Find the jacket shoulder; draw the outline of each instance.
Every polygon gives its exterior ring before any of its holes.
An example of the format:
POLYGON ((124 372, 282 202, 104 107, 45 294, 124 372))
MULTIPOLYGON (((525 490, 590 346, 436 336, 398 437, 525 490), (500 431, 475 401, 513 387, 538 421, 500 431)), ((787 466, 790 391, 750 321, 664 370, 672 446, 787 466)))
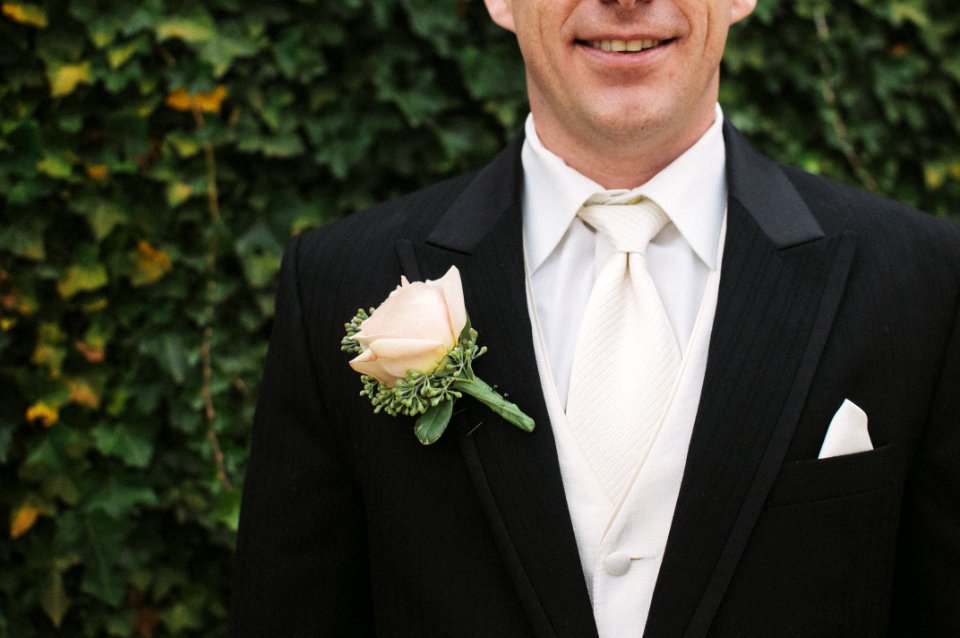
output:
POLYGON ((799 193, 827 234, 853 232, 868 244, 882 244, 889 249, 898 247, 910 250, 924 249, 936 251, 952 263, 960 265, 960 220, 934 216, 891 198, 858 190, 825 177, 814 175, 793 167, 781 165, 781 169, 799 193))
POLYGON ((476 176, 476 172, 471 172, 420 189, 411 193, 374 205, 364 210, 353 213, 323 226, 305 231, 301 249, 309 251, 314 247, 345 242, 369 247, 371 241, 386 242, 402 238, 412 239, 425 237, 443 214, 476 176))

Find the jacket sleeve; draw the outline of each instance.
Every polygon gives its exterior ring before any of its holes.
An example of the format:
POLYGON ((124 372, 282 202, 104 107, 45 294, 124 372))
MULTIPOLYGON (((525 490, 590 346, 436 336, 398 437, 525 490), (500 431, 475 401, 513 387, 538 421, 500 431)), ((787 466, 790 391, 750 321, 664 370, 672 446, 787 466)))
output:
POLYGON ((897 552, 897 572, 891 618, 891 636, 960 636, 960 307, 954 314, 954 327, 945 351, 939 380, 926 431, 919 443, 905 487, 897 552))
POLYGON ((229 632, 233 638, 272 636, 359 636, 373 634, 364 513, 360 496, 325 409, 316 369, 308 341, 298 273, 298 253, 301 243, 299 236, 292 241, 284 257, 274 323, 254 421, 250 458, 244 487, 236 556, 236 568, 229 632))

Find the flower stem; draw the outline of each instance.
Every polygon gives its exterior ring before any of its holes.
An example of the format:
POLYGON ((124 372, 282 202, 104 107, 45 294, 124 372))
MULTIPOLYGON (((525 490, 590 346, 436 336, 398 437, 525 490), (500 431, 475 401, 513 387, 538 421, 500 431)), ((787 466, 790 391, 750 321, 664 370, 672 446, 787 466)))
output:
POLYGON ((534 420, 521 411, 517 405, 508 401, 481 379, 475 377, 471 379, 465 379, 457 383, 457 389, 475 398, 512 424, 526 432, 533 432, 535 425, 534 420))

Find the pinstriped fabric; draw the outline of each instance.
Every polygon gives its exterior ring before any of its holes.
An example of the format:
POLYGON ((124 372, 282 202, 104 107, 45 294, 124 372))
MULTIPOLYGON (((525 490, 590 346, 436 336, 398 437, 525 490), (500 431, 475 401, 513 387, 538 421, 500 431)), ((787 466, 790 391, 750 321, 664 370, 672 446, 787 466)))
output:
POLYGON ((591 292, 576 344, 567 409, 568 421, 588 461, 613 504, 617 505, 625 495, 633 475, 644 459, 667 409, 669 397, 680 368, 681 353, 658 292, 647 270, 644 253, 649 242, 669 221, 665 213, 649 199, 633 203, 586 204, 578 214, 587 224, 608 237, 618 251, 604 264, 591 292))

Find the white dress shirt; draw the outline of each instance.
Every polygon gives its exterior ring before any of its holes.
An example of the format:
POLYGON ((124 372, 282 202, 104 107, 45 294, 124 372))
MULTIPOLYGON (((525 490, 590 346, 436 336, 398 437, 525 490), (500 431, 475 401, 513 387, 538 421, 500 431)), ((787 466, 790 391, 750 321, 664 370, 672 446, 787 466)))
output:
MULTIPOLYGON (((581 319, 597 274, 615 249, 609 241, 595 233, 576 216, 586 198, 598 192, 625 193, 608 190, 566 165, 562 159, 544 147, 536 133, 532 114, 526 120, 522 162, 524 173, 523 212, 524 242, 533 293, 560 401, 566 405, 573 356, 581 319)), ((672 221, 652 241, 646 252, 648 269, 662 299, 669 319, 683 351, 691 333, 709 272, 718 268, 717 248, 726 206, 725 148, 722 132, 723 113, 717 104, 715 122, 695 144, 645 184, 633 190, 656 202, 672 221)))

